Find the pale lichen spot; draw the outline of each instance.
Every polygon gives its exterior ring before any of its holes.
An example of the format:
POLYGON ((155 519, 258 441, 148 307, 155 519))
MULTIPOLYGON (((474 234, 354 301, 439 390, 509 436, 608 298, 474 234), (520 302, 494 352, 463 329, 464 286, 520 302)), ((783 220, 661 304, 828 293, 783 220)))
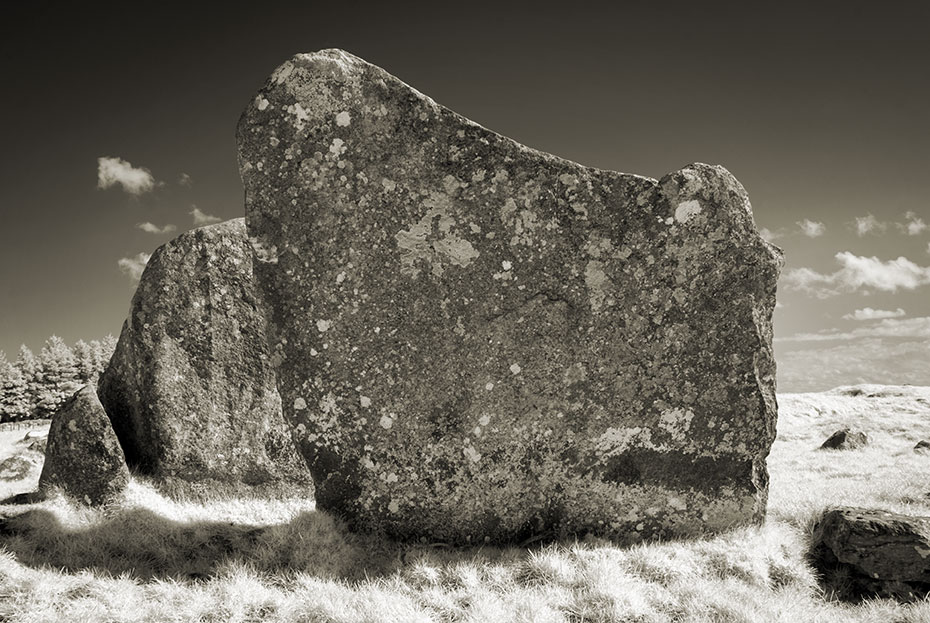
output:
POLYGON ((69 431, 74 432, 78 432, 78 429, 76 425, 76 419, 72 419, 68 421, 68 427, 69 431))
POLYGON ((296 410, 302 410, 306 409, 307 405, 305 398, 299 397, 294 400, 293 407, 296 410))
POLYGON ((364 408, 368 408, 371 406, 372 402, 370 398, 366 396, 362 395, 364 396, 360 396, 360 405, 364 408))
POLYGON ((329 148, 329 150, 334 156, 338 157, 346 151, 346 147, 343 140, 337 137, 333 139, 333 141, 329 148))
POLYGON ((494 383, 492 382, 488 382, 485 387, 486 390, 489 391, 493 390, 494 386, 494 383))
POLYGON ((585 283, 589 290, 589 301, 592 311, 596 312, 600 311, 604 304, 607 295, 605 290, 609 283, 608 277, 604 269, 604 263, 597 260, 592 260, 587 263, 585 271, 585 283))
POLYGON ((387 415, 383 415, 379 421, 379 425, 386 430, 392 429, 393 424, 393 419, 387 415))
POLYGON ((385 191, 390 192, 394 191, 396 187, 396 183, 394 181, 387 178, 383 178, 381 183, 385 191))
POLYGON ((700 203, 697 199, 691 199, 693 200, 684 201, 678 204, 675 213, 675 219, 680 223, 686 223, 689 219, 698 214, 702 211, 700 203))
POLYGON ((521 366, 516 363, 513 363, 509 368, 511 372, 515 375, 519 374, 522 370, 521 366))
POLYGON ((351 114, 347 111, 343 111, 338 113, 335 118, 337 126, 341 127, 345 127, 350 125, 351 121, 351 114))
POLYGON ((487 414, 483 415, 479 419, 479 424, 482 426, 486 426, 490 423, 490 418, 487 414))
POLYGON ((396 514, 399 510, 399 505, 397 501, 393 499, 392 499, 388 506, 388 510, 392 513, 396 514))
POLYGON ((393 472, 389 473, 385 476, 385 481, 388 483, 394 483, 398 481, 398 476, 393 472))
POLYGON ((336 276, 336 284, 340 284, 344 281, 346 277, 346 273, 343 271, 336 276))
POLYGON ((504 270, 511 270, 513 264, 509 261, 505 260, 501 263, 504 270))
POLYGON ((260 111, 264 111, 269 105, 269 101, 259 94, 256 98, 256 106, 260 111))
POLYGON ((319 332, 326 332, 330 328, 332 324, 330 320, 321 319, 316 321, 316 325, 319 332))
POLYGON ((463 450, 463 452, 467 458, 476 463, 480 461, 481 455, 474 447, 470 446, 466 446, 463 450))

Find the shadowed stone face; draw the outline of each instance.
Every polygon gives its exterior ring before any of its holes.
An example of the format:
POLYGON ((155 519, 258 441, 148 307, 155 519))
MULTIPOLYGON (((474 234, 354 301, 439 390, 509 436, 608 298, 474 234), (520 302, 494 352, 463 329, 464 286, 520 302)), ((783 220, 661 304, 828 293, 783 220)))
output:
POLYGON ((382 70, 339 50, 297 56, 279 67, 247 108, 238 127, 240 168, 246 191, 247 226, 256 260, 256 275, 271 311, 270 337, 286 419, 297 431, 300 450, 312 465, 319 507, 337 512, 359 529, 384 531, 392 536, 464 542, 507 541, 537 535, 564 536, 591 532, 624 541, 698 534, 762 519, 767 495, 766 456, 774 436, 776 412, 770 326, 781 254, 757 234, 744 188, 722 167, 695 164, 657 180, 589 168, 527 148, 450 112, 382 70))

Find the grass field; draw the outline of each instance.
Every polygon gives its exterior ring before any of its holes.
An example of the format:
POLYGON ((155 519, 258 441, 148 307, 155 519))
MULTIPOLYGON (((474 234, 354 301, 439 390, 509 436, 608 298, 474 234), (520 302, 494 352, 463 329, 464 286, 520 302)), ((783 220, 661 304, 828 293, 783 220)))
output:
MULTIPOLYGON (((908 605, 878 600, 853 607, 823 596, 804 557, 811 522, 827 507, 849 503, 930 516, 930 454, 911 450, 918 439, 930 439, 930 387, 856 386, 819 394, 781 395, 778 435, 770 456, 771 486, 768 520, 763 527, 739 530, 710 539, 619 548, 595 539, 529 548, 477 548, 465 550, 391 544, 353 535, 305 499, 259 499, 167 500, 136 478, 123 501, 98 511, 72 506, 60 495, 39 504, 0 507, 7 514, 24 513, 7 522, 13 533, 0 535, 0 620, 14 622, 61 621, 342 621, 545 621, 575 623, 629 621, 930 622, 930 601, 908 605), (817 447, 834 430, 847 426, 867 431, 872 443, 855 451, 817 451, 817 447)), ((0 482, 4 496, 34 488, 42 459, 19 442, 26 431, 0 434, 0 461, 20 455, 31 464, 20 476, 0 482)))

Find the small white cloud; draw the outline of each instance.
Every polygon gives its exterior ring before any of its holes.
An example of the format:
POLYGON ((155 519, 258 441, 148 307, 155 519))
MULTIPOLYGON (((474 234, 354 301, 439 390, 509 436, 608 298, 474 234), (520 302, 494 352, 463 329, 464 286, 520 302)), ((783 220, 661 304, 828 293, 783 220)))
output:
POLYGON ((835 329, 813 333, 803 333, 788 337, 776 338, 778 342, 802 341, 802 342, 839 340, 846 341, 855 339, 880 337, 887 338, 911 338, 930 339, 930 317, 919 317, 907 319, 886 318, 874 324, 858 327, 850 331, 842 332, 835 329))
POLYGON ((905 214, 906 222, 897 224, 898 228, 905 233, 912 236, 921 234, 929 227, 924 220, 918 216, 915 212, 910 211, 905 214))
POLYGON ((796 223, 801 228, 803 235, 813 238, 819 237, 825 233, 825 227, 824 223, 812 221, 808 219, 803 220, 796 223))
POLYGON ((907 313, 901 308, 894 310, 889 310, 873 309, 869 307, 855 310, 852 314, 844 314, 843 319, 861 321, 903 317, 907 313))
POLYGON ((839 270, 830 274, 821 273, 805 267, 788 271, 785 276, 785 283, 794 289, 804 291, 821 298, 837 295, 843 292, 850 292, 876 290, 890 292, 895 292, 900 289, 911 290, 930 283, 930 267, 922 267, 902 256, 894 260, 883 261, 875 257, 857 256, 849 252, 840 252, 834 256, 841 266, 839 270))
POLYGON ((182 172, 179 177, 178 182, 179 186, 190 187, 193 183, 192 178, 186 173, 182 172))
POLYGON ((869 214, 864 217, 856 217, 853 224, 856 231, 857 235, 861 237, 867 234, 884 232, 887 226, 886 224, 879 221, 871 214, 869 214))
POLYGON ((166 224, 163 228, 149 222, 143 222, 136 225, 137 228, 145 232, 155 234, 164 234, 176 231, 176 226, 172 224, 166 224))
POLYGON ((772 242, 779 238, 784 234, 780 231, 774 231, 764 227, 759 229, 760 236, 768 242, 772 242))
POLYGON ((148 169, 134 167, 127 161, 114 157, 99 157, 98 162, 98 177, 97 188, 106 189, 119 184, 125 192, 135 195, 139 195, 152 191, 155 186, 154 178, 148 169))
POLYGON ((214 216, 205 213, 195 206, 192 206, 193 209, 188 213, 192 215, 194 226, 199 226, 221 222, 221 218, 214 216))
POLYGON ((117 262, 120 269, 124 274, 128 275, 133 283, 138 283, 145 267, 152 255, 142 252, 131 258, 122 258, 117 262))

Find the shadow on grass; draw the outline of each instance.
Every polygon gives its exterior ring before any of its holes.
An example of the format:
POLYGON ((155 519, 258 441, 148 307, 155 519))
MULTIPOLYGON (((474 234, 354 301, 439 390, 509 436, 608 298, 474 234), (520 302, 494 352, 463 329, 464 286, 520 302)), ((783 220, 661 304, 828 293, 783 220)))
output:
POLYGON ((229 564, 244 563, 261 572, 277 575, 304 572, 320 578, 354 581, 387 575, 402 565, 403 546, 370 537, 351 534, 341 524, 325 513, 303 511, 287 523, 269 526, 246 525, 220 521, 176 521, 144 508, 126 509, 92 523, 73 527, 64 524, 55 513, 42 507, 13 514, 11 510, 0 515, 0 547, 13 554, 20 563, 35 568, 49 567, 74 572, 85 570, 113 575, 126 574, 144 581, 157 579, 202 580, 211 578, 229 564))

